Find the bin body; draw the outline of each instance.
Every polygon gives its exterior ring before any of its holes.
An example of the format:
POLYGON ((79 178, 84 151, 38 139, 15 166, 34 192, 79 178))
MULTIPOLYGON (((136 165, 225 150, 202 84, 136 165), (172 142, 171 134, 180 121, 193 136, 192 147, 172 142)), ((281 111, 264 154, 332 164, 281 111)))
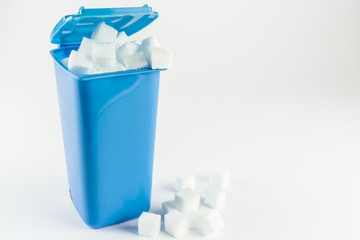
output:
POLYGON ((154 149, 158 95, 160 70, 147 69, 91 75, 78 75, 74 74, 61 64, 60 59, 69 56, 71 50, 77 47, 66 47, 57 49, 51 51, 54 60, 65 152, 69 185, 73 202, 77 211, 86 224, 94 228, 103 227, 138 217, 144 211, 148 211, 150 206, 154 149))

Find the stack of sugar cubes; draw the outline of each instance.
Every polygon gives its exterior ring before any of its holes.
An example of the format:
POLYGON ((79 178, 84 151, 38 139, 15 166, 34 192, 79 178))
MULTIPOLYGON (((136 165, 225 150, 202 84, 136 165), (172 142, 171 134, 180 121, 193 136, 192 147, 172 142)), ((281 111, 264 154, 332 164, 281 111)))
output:
MULTIPOLYGON (((218 170, 210 176, 210 181, 207 185, 201 197, 200 195, 195 189, 196 177, 192 174, 188 174, 176 177, 175 188, 176 191, 174 200, 168 201, 162 203, 162 208, 164 215, 164 230, 170 235, 176 238, 180 238, 186 235, 189 230, 196 231, 206 236, 213 234, 222 228, 225 224, 225 223, 219 212, 225 205, 226 195, 226 188, 229 184, 230 179, 230 175, 229 171, 223 170, 218 170), (202 202, 206 206, 200 206, 202 202)), ((138 221, 138 234, 142 236, 150 237, 154 238, 158 236, 161 230, 161 215, 147 212, 143 212, 138 221)))
POLYGON ((73 50, 68 58, 63 59, 61 62, 73 72, 81 74, 95 74, 129 70, 147 68, 156 69, 169 68, 172 66, 173 54, 168 48, 161 46, 157 38, 153 36, 142 40, 140 44, 135 41, 130 41, 126 33, 124 32, 118 32, 117 30, 101 21, 94 29, 91 36, 91 39, 84 37, 77 52, 73 50))

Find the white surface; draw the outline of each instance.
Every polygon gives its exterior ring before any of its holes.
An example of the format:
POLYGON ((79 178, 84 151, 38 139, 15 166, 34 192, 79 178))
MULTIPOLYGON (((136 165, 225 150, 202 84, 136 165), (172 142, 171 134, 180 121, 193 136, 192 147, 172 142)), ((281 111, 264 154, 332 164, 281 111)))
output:
MULTIPOLYGON (((355 0, 253 1, 185 1, 181 2, 153 0, 150 4, 161 16, 136 37, 140 39, 155 34, 161 43, 174 51, 174 68, 161 74, 155 157, 152 206, 154 210, 161 209, 161 202, 173 199, 173 176, 190 171, 204 175, 220 167, 231 170, 233 180, 227 191, 228 202, 221 212, 227 225, 212 239, 264 239, 271 240, 308 239, 359 239, 360 213, 360 93, 360 2, 355 0)), ((138 239, 135 221, 97 230, 86 227, 75 211, 69 198, 53 64, 48 51, 55 47, 49 44, 49 33, 62 16, 76 12, 81 5, 96 7, 142 5, 144 1, 43 1, 0 1, 0 26, 3 30, 0 40, 0 160, 0 239, 78 239, 138 239)), ((187 239, 206 239, 191 234, 187 239)), ((162 233, 159 239, 171 239, 162 233)))

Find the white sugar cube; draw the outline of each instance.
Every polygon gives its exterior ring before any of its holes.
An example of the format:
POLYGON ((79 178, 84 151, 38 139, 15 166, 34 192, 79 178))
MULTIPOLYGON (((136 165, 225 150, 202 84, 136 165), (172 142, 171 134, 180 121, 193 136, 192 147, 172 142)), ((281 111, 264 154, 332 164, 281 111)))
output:
POLYGON ((69 57, 65 58, 64 58, 59 61, 66 67, 68 66, 69 57))
POLYGON ((182 212, 183 214, 187 216, 188 221, 188 225, 189 229, 198 229, 199 227, 199 222, 202 216, 202 215, 198 209, 193 209, 195 210, 190 210, 186 212, 182 212))
POLYGON ((115 67, 113 69, 114 73, 116 71, 123 71, 127 70, 124 65, 120 64, 122 63, 117 63, 115 67))
POLYGON ((150 36, 152 37, 149 37, 145 39, 143 39, 141 43, 141 47, 143 50, 151 47, 161 47, 161 46, 158 40, 155 36, 150 36))
POLYGON ((79 48, 78 52, 86 56, 90 59, 92 59, 93 55, 93 46, 95 42, 94 40, 83 37, 82 41, 79 48))
POLYGON ((93 68, 94 74, 97 73, 106 73, 110 72, 125 71, 126 69, 121 63, 117 63, 114 67, 100 67, 96 65, 93 68))
POLYGON ((129 41, 128 37, 126 33, 122 31, 123 32, 119 32, 115 41, 117 45, 117 48, 121 46, 129 41))
POLYGON ((200 201, 200 195, 192 190, 188 188, 180 191, 175 194, 175 202, 178 207, 180 210, 181 211, 187 211, 196 209, 199 205, 200 201))
POLYGON ((81 74, 88 74, 91 70, 93 65, 91 61, 85 56, 74 50, 72 50, 70 55, 68 63, 68 68, 72 71, 81 74))
POLYGON ((165 47, 150 47, 152 48, 148 48, 147 52, 148 58, 149 63, 152 69, 171 68, 173 63, 173 55, 170 49, 165 47))
POLYGON ((93 66, 92 70, 88 73, 91 74, 98 74, 105 73, 103 69, 96 68, 96 66, 93 66))
POLYGON ((175 200, 171 200, 173 201, 167 201, 162 203, 162 207, 164 214, 165 214, 169 213, 173 211, 177 211, 178 212, 179 210, 175 202, 175 200))
POLYGON ((226 188, 229 184, 230 180, 230 172, 226 170, 217 170, 211 175, 210 179, 210 183, 213 185, 214 185, 218 186, 222 188, 226 188))
POLYGON ((127 70, 136 69, 146 68, 148 67, 148 63, 145 57, 143 52, 139 52, 131 56, 124 58, 123 62, 127 70))
POLYGON ((165 231, 172 236, 176 238, 180 238, 184 236, 188 231, 188 221, 186 216, 180 213, 174 211, 169 213, 164 216, 164 221, 165 231))
POLYGON ((117 49, 116 54, 117 60, 122 63, 125 58, 132 56, 139 51, 139 44, 138 44, 134 42, 127 42, 117 49))
POLYGON ((116 66, 116 59, 115 44, 113 43, 97 42, 93 44, 93 60, 96 65, 100 67, 108 68, 112 68, 116 66))
POLYGON ((209 235, 219 230, 226 225, 223 219, 217 210, 213 210, 203 215, 200 218, 198 225, 198 229, 201 233, 205 235, 209 235))
POLYGON ((143 212, 139 218, 138 221, 138 234, 142 236, 154 238, 158 237, 161 227, 161 215, 159 215, 152 213, 147 212, 143 212))
POLYGON ((112 27, 108 25, 103 22, 101 22, 95 27, 92 34, 91 39, 102 42, 113 42, 116 40, 118 33, 118 31, 112 27))
POLYGON ((226 197, 226 193, 222 188, 215 186, 209 186, 205 189, 204 196, 204 203, 212 208, 221 209, 225 206, 226 197))
POLYGON ((196 180, 195 175, 191 174, 183 174, 185 175, 176 176, 175 179, 175 190, 178 191, 182 190, 186 188, 188 188, 194 190, 195 188, 195 182, 196 180))

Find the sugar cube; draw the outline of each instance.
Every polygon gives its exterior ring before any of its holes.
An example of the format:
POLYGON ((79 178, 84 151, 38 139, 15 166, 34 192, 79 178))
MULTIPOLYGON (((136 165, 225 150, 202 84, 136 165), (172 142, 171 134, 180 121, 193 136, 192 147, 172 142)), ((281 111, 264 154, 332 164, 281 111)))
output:
POLYGON ((171 200, 173 201, 167 201, 162 203, 162 207, 164 214, 171 213, 169 212, 175 211, 179 211, 179 210, 175 202, 175 200, 171 200))
POLYGON ((225 206, 226 196, 226 192, 221 188, 216 186, 212 186, 210 185, 205 189, 204 198, 204 203, 212 208, 221 209, 225 206))
POLYGON ((182 212, 182 214, 186 215, 188 220, 188 225, 189 229, 198 229, 199 227, 199 220, 200 220, 202 216, 199 210, 197 209, 192 209, 194 210, 185 211, 187 212, 182 212))
POLYGON ((170 49, 166 47, 152 47, 147 49, 148 60, 150 65, 152 69, 171 68, 173 63, 173 55, 170 49))
POLYGON ((210 183, 213 185, 214 185, 218 186, 222 188, 226 188, 229 184, 230 180, 230 172, 226 170, 217 170, 211 175, 210 179, 210 183))
POLYGON ((213 210, 209 212, 205 214, 204 214, 200 217, 198 225, 198 229, 201 233, 205 235, 209 235, 219 230, 226 225, 223 219, 217 210, 213 210))
POLYGON ((102 42, 113 42, 116 40, 118 33, 118 31, 112 27, 106 24, 104 23, 106 22, 101 22, 95 27, 92 34, 91 39, 102 42))
POLYGON ((128 40, 129 40, 127 35, 126 33, 122 31, 123 32, 119 32, 116 39, 117 48, 128 42, 128 40))
POLYGON ((84 55, 90 59, 92 59, 93 55, 93 45, 95 42, 94 40, 84 37, 83 38, 79 48, 78 52, 84 55))
POLYGON ((143 52, 138 52, 131 56, 124 58, 123 62, 127 70, 136 69, 146 68, 148 67, 148 63, 145 57, 143 52))
POLYGON ((85 56, 74 50, 72 50, 70 55, 68 63, 68 68, 72 71, 81 74, 88 74, 91 70, 93 65, 91 61, 85 56))
POLYGON ((154 238, 158 237, 161 227, 161 215, 159 215, 152 213, 147 212, 143 212, 139 218, 138 221, 138 234, 142 236, 154 238))
POLYGON ((195 175, 191 174, 183 174, 185 175, 176 176, 175 179, 175 190, 178 191, 182 190, 186 188, 188 188, 194 190, 195 188, 195 182, 196 180, 195 175))
POLYGON ((138 44, 134 42, 127 42, 117 49, 116 53, 116 57, 119 62, 123 63, 123 61, 124 59, 133 55, 139 51, 139 44, 138 44))
POLYGON ((164 216, 164 221, 165 231, 172 236, 176 238, 180 238, 184 236, 188 231, 188 221, 186 216, 180 213, 174 211, 169 213, 164 216))
POLYGON ((109 68, 114 68, 116 64, 116 60, 115 45, 114 43, 97 42, 93 44, 93 60, 96 65, 100 67, 109 68))
POLYGON ((161 46, 158 40, 155 36, 150 36, 152 37, 149 37, 145 39, 143 39, 141 43, 141 47, 143 50, 147 48, 154 47, 161 47, 161 46))
POLYGON ((192 190, 188 188, 186 188, 175 194, 175 202, 178 207, 179 207, 180 211, 187 211, 195 209, 199 206, 200 200, 200 195, 192 190))

